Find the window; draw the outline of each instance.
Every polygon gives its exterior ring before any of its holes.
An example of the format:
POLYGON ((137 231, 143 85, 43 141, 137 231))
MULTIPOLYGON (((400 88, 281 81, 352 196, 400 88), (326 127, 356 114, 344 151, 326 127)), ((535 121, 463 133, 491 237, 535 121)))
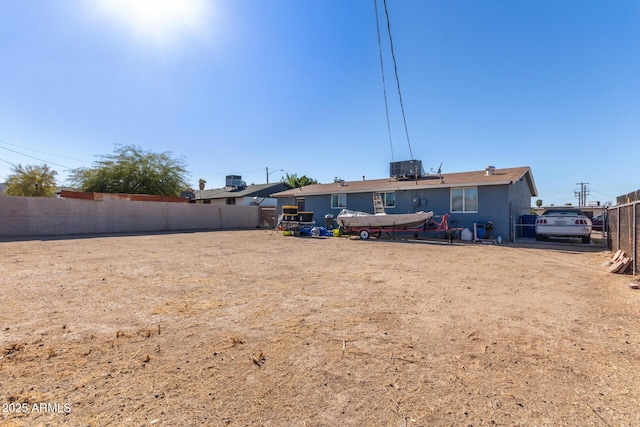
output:
POLYGON ((235 205, 236 203, 236 199, 234 198, 227 198, 226 200, 226 204, 229 205, 235 205))
POLYGON ((347 207, 347 195, 345 194, 332 194, 331 197, 331 208, 338 209, 342 209, 347 207))
POLYGON ((396 206, 395 192, 390 192, 388 193, 381 193, 382 198, 384 203, 384 207, 387 208, 392 208, 396 206))
POLYGON ((474 213, 478 211, 478 191, 477 187, 468 187, 464 188, 451 188, 451 212, 472 212, 474 213))

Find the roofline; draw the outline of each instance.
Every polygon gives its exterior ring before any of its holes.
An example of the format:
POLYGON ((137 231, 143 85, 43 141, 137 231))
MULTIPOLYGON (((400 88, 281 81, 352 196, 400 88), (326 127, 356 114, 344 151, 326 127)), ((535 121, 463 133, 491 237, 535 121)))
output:
POLYGON ((194 193, 196 197, 194 200, 210 200, 214 199, 219 200, 230 198, 255 197, 254 193, 263 191, 267 191, 273 187, 283 185, 290 188, 282 191, 288 191, 293 188, 291 185, 285 182, 279 181, 280 182, 247 185, 243 190, 240 190, 235 193, 224 188, 219 188, 200 190, 195 190, 194 193), (202 192, 211 192, 210 197, 202 197, 202 192), (258 189, 252 189, 252 191, 248 191, 251 187, 261 187, 258 189), (249 194, 244 194, 240 195, 237 193, 246 193, 247 190, 249 194))
POLYGON ((534 181, 532 172, 530 167, 525 168, 527 169, 525 173, 522 175, 528 175, 528 179, 530 188, 532 195, 531 197, 538 197, 538 193, 537 188, 534 181))
MULTIPOLYGON (((341 193, 349 194, 350 193, 377 192, 400 191, 418 190, 444 188, 469 187, 481 187, 501 185, 511 185, 517 181, 495 181, 490 183, 484 182, 478 182, 458 183, 452 184, 444 183, 436 185, 417 185, 413 187, 405 186, 397 186, 373 187, 365 191, 359 190, 350 191, 347 185, 343 186, 339 186, 333 189, 325 191, 304 192, 303 195, 308 196, 325 195, 341 193)), ((289 190, 284 190, 289 194, 282 194, 283 192, 270 194, 272 198, 281 198, 294 197, 297 195, 289 190)), ((532 197, 537 197, 538 195, 535 184, 531 178, 530 181, 530 188, 532 191, 532 197)))
MULTIPOLYGON (((474 182, 450 184, 446 183, 435 185, 417 185, 412 187, 406 186, 389 186, 376 188, 374 187, 367 189, 366 192, 377 192, 400 191, 407 191, 416 189, 420 190, 425 189, 450 188, 459 187, 486 186, 507 185, 514 183, 514 181, 501 181, 492 183, 474 182)), ((362 193, 366 191, 357 190, 349 191, 348 185, 336 187, 334 190, 328 191, 306 192, 303 195, 321 195, 341 193, 362 193)), ((270 196, 275 198, 282 197, 290 197, 296 194, 286 194, 278 195, 281 193, 275 193, 270 196)), ((290 189, 285 191, 290 192, 290 189)))

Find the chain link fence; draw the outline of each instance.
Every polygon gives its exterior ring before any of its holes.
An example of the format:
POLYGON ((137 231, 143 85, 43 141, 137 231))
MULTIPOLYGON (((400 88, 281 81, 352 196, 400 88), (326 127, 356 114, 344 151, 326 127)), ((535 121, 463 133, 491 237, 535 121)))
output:
MULTIPOLYGON (((630 203, 622 204, 609 208, 607 213, 608 235, 608 240, 609 246, 613 252, 623 250, 628 256, 632 258, 632 274, 638 275, 638 243, 640 240, 640 200, 636 200, 630 203)), ((640 197, 640 191, 638 195, 640 197)))

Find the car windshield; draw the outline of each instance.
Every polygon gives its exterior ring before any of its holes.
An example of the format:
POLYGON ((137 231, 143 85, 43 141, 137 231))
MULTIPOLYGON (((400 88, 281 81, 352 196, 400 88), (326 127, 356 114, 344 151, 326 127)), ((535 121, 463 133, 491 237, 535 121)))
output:
POLYGON ((566 216, 584 216, 584 215, 581 211, 575 210, 548 210, 543 213, 543 215, 566 216))

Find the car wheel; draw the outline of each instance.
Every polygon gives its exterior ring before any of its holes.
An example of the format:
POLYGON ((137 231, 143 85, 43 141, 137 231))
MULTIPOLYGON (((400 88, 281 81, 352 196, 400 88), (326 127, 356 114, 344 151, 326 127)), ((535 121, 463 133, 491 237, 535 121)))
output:
POLYGON ((582 239, 582 243, 585 244, 589 244, 591 239, 590 236, 583 236, 582 239))

